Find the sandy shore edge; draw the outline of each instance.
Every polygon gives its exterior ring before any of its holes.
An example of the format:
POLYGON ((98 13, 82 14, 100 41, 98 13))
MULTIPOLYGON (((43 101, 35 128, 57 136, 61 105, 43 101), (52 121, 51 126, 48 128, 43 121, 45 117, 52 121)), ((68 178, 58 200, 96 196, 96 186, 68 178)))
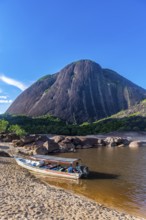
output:
POLYGON ((31 220, 39 219, 46 220, 54 219, 57 220, 80 220, 98 220, 96 219, 103 220, 111 219, 114 220, 134 220, 143 219, 119 212, 110 208, 104 206, 95 202, 89 200, 81 196, 76 195, 72 193, 59 188, 53 187, 43 183, 34 177, 26 170, 17 165, 14 159, 10 158, 0 157, 0 219, 3 220, 18 220, 16 219, 31 220))

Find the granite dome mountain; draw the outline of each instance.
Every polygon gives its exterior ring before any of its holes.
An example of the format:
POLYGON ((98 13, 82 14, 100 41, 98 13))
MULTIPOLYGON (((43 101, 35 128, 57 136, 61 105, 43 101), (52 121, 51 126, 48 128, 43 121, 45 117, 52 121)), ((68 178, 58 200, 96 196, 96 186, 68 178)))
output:
POLYGON ((88 60, 83 60, 71 63, 64 68, 59 72, 51 75, 48 75, 40 79, 19 95, 9 108, 6 113, 13 114, 24 114, 30 116, 39 116, 43 115, 50 114, 59 118, 66 121, 74 123, 81 123, 87 121, 94 121, 114 114, 124 109, 127 109, 132 106, 138 103, 142 100, 146 98, 146 90, 138 86, 120 75, 114 71, 109 69, 104 69, 98 64, 92 61, 88 60))

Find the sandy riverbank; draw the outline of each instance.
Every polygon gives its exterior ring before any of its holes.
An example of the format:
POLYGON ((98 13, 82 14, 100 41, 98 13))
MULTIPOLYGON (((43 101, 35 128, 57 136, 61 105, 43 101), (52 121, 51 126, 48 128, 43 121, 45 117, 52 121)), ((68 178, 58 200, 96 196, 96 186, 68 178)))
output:
POLYGON ((59 220, 79 220, 77 219, 84 220, 98 220, 109 219, 114 220, 118 219, 123 220, 130 220, 143 219, 130 216, 105 207, 80 196, 78 196, 66 191, 52 187, 43 183, 39 180, 34 177, 26 170, 20 167, 16 164, 14 159, 10 158, 6 158, 0 157, 0 219, 3 220, 38 220, 48 220, 52 219, 59 220))

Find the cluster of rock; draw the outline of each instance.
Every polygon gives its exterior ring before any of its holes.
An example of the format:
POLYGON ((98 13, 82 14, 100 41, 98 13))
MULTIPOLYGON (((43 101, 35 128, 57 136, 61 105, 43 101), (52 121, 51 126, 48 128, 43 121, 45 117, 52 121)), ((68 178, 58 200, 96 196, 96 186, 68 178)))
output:
POLYGON ((0 142, 11 142, 16 139, 20 139, 19 138, 15 133, 0 133, 0 142))
POLYGON ((132 139, 120 137, 110 136, 99 138, 99 137, 77 136, 62 136, 58 135, 51 137, 50 137, 46 135, 30 135, 20 138, 17 135, 13 134, 0 134, 0 142, 11 142, 14 147, 16 153, 20 153, 28 155, 40 154, 45 155, 52 153, 74 152, 78 149, 83 149, 101 147, 107 146, 114 147, 123 147, 128 146, 134 148, 132 147, 137 147, 146 146, 146 141, 132 141, 132 139))
POLYGON ((54 153, 61 152, 59 153, 66 152, 74 152, 78 149, 83 149, 99 147, 108 146, 115 146, 122 147, 128 145, 130 143, 127 139, 119 137, 96 138, 88 137, 83 137, 73 136, 75 137, 69 136, 54 136, 50 138, 45 135, 30 135, 25 137, 18 139, 13 140, 12 142, 19 152, 19 153, 30 154, 28 155, 40 154, 45 155, 50 153, 54 153))

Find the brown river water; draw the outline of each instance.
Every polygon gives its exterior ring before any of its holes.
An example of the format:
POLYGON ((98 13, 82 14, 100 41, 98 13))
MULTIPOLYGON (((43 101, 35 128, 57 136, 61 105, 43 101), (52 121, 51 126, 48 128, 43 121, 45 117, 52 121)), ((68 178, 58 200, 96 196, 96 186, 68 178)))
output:
POLYGON ((143 147, 139 148, 132 149, 128 147, 119 148, 117 147, 105 147, 101 148, 96 148, 79 150, 75 153, 70 153, 58 154, 58 156, 78 158, 81 158, 84 164, 88 166, 90 171, 89 179, 81 179, 77 181, 65 180, 61 180, 54 178, 46 177, 44 180, 50 184, 67 189, 75 193, 83 195, 89 198, 94 200, 99 203, 105 204, 106 206, 114 208, 137 216, 141 216, 146 218, 146 148, 143 147))

